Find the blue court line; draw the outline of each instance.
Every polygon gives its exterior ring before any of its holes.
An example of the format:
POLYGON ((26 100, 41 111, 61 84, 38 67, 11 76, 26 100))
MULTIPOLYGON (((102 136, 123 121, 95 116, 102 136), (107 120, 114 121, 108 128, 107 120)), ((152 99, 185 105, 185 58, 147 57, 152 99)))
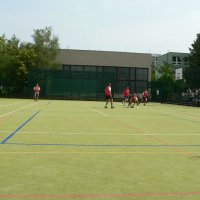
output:
POLYGON ((169 145, 155 144, 123 144, 57 144, 49 143, 51 144, 40 143, 42 144, 37 143, 33 144, 35 143, 7 143, 7 145, 16 145, 33 146, 58 146, 75 147, 200 147, 200 144, 173 144, 169 145))
POLYGON ((42 110, 40 110, 38 111, 33 115, 26 121, 20 126, 12 133, 5 139, 0 143, 0 144, 4 144, 11 138, 22 128, 31 120, 42 110))

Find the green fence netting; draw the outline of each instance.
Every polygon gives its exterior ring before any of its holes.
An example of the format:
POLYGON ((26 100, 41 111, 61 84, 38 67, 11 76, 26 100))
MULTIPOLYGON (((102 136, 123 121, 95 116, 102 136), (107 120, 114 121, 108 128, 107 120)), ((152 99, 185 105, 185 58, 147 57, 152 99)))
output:
POLYGON ((31 70, 29 74, 28 83, 28 90, 32 92, 34 85, 38 82, 41 88, 41 92, 40 96, 43 98, 67 99, 93 99, 95 100, 100 99, 104 99, 104 89, 107 83, 111 83, 114 88, 115 82, 115 75, 112 73, 106 72, 100 72, 80 71, 76 71, 54 70, 43 70, 31 70))

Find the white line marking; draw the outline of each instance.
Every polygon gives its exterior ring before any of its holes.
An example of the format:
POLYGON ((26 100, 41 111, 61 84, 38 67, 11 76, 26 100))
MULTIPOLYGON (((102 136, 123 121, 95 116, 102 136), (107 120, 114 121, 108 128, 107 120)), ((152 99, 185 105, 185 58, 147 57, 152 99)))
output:
POLYGON ((2 115, 0 115, 0 118, 8 115, 18 111, 24 109, 33 105, 34 104, 35 104, 35 102, 30 104, 26 106, 24 106, 18 109, 7 113, 2 115))
MULTIPOLYGON (((71 133, 63 132, 53 132, 37 131, 18 131, 21 133, 43 134, 52 134, 57 135, 55 134, 68 135, 112 135, 129 136, 155 136, 153 135, 162 136, 200 136, 200 133, 196 133, 176 134, 164 134, 166 133, 160 134, 147 134, 149 133, 142 134, 126 133, 99 133, 91 132, 93 133, 76 132, 72 133, 71 131, 71 133)), ((0 130, 0 133, 9 133, 14 131, 12 130, 8 131, 4 130, 0 130)))
POLYGON ((5 105, 1 105, 0 107, 5 107, 14 105, 22 103, 23 102, 19 102, 17 103, 9 104, 5 105))
POLYGON ((136 152, 138 151, 132 152, 126 152, 118 151, 120 152, 105 151, 101 151, 97 152, 93 151, 85 151, 87 152, 81 151, 69 151, 57 152, 59 151, 51 152, 34 151, 26 152, 22 152, 18 151, 20 152, 15 151, 17 152, 11 151, 13 152, 9 151, 11 152, 6 151, 8 152, 0 152, 0 154, 183 154, 187 153, 190 154, 195 154, 200 153, 196 151, 188 152, 183 151, 179 152, 178 151, 174 152, 172 151, 166 152, 162 151, 164 152, 155 151, 151 152, 152 151, 136 152))
POLYGON ((104 116, 104 117, 108 117, 108 115, 102 112, 88 106, 89 105, 83 105, 93 111, 98 113, 104 116))

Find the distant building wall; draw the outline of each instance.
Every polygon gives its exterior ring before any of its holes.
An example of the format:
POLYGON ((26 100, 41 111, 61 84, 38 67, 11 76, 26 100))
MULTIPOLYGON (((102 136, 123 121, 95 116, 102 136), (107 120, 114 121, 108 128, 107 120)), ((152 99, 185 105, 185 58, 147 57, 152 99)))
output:
POLYGON ((168 52, 168 53, 158 56, 157 61, 156 71, 155 73, 157 78, 161 75, 159 74, 157 68, 158 70, 159 66, 163 65, 165 63, 169 64, 173 67, 174 73, 175 76, 175 70, 178 69, 182 68, 183 72, 184 72, 185 68, 189 65, 189 53, 172 52, 168 52))
MULTIPOLYGON (((141 93, 145 89, 150 87, 151 75, 151 70, 153 59, 152 54, 139 53, 121 52, 99 51, 82 50, 60 49, 57 56, 57 61, 62 65, 61 69, 59 69, 63 71, 63 78, 60 74, 60 79, 56 79, 55 84, 60 88, 62 87, 62 94, 67 94, 73 98, 83 98, 87 99, 87 95, 91 98, 99 99, 99 97, 104 97, 104 89, 107 83, 110 82, 112 83, 112 88, 114 97, 122 97, 123 89, 127 86, 129 86, 132 94, 135 92, 141 93), (59 82, 62 78, 62 85, 63 85, 66 80, 66 86, 59 86, 59 82)), ((52 91, 49 85, 48 87, 48 91, 52 91)))
POLYGON ((189 53, 172 52, 169 52, 169 53, 162 55, 158 57, 158 65, 160 65, 164 63, 172 64, 171 65, 175 68, 173 69, 180 68, 184 68, 189 65, 189 61, 188 56, 189 58, 189 53))

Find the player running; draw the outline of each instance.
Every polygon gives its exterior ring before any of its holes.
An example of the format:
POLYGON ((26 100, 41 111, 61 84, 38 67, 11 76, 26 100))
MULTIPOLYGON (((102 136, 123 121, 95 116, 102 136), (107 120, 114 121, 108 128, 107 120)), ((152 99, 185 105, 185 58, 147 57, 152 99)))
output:
POLYGON ((145 91, 143 93, 142 97, 144 105, 146 105, 146 104, 148 100, 149 95, 147 89, 145 89, 145 91))
POLYGON ((134 93, 134 94, 131 98, 130 96, 128 107, 131 106, 129 107, 134 108, 135 105, 135 103, 138 109, 139 102, 138 97, 136 93, 134 93))
POLYGON ((126 102, 129 102, 130 98, 130 90, 128 86, 124 89, 123 94, 122 104, 125 106, 126 102))
POLYGON ((113 104, 113 100, 111 90, 111 83, 108 83, 108 84, 105 89, 105 91, 106 103, 105 108, 109 108, 107 106, 110 101, 111 103, 111 108, 114 108, 113 104))

